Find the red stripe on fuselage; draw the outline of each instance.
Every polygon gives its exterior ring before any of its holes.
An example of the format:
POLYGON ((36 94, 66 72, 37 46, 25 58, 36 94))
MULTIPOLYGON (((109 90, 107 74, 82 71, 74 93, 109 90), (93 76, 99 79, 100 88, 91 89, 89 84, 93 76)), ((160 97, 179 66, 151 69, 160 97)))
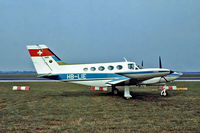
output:
POLYGON ((50 52, 48 48, 44 48, 46 49, 30 49, 28 50, 30 54, 31 57, 35 57, 44 56, 53 56, 54 55, 51 51, 50 52))

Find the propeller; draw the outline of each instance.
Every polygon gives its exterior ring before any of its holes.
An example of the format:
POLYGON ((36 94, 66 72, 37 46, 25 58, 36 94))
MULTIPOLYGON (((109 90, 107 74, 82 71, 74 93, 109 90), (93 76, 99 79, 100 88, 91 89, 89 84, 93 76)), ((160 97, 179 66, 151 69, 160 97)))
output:
POLYGON ((170 82, 163 76, 161 77, 159 82, 161 82, 162 77, 166 82, 170 82))
MULTIPOLYGON (((162 65, 161 56, 159 56, 159 68, 162 68, 162 65)), ((166 76, 161 77, 164 78, 164 79, 167 83, 169 81, 164 77, 166 76)), ((170 70, 170 74, 174 73, 174 71, 170 70)))
POLYGON ((143 59, 141 65, 143 68, 143 59))
POLYGON ((162 78, 164 78, 166 82, 170 82, 163 76, 162 78))
POLYGON ((159 68, 162 68, 162 63, 160 55, 159 58, 159 68))
MULTIPOLYGON (((162 68, 162 63, 160 55, 159 58, 159 68, 162 68)), ((174 73, 174 71, 170 70, 170 74, 174 73)))
MULTIPOLYGON (((162 65, 161 56, 159 56, 159 68, 162 68, 162 65)), ((169 81, 163 76, 164 77, 160 77, 162 78, 167 82, 169 81)))

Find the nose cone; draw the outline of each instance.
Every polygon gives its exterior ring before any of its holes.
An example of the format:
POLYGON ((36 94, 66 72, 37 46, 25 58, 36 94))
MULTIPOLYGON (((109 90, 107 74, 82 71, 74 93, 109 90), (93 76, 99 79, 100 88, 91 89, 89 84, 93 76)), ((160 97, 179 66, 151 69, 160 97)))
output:
POLYGON ((184 74, 182 73, 175 72, 171 70, 170 69, 170 74, 175 76, 178 77, 182 76, 184 74))
POLYGON ((167 81, 170 81, 168 82, 173 81, 177 79, 182 75, 184 75, 182 73, 174 72, 172 73, 172 71, 169 72, 172 74, 170 74, 166 76, 165 75, 165 79, 167 79, 167 81))
POLYGON ((170 74, 174 73, 174 71, 170 70, 170 74))

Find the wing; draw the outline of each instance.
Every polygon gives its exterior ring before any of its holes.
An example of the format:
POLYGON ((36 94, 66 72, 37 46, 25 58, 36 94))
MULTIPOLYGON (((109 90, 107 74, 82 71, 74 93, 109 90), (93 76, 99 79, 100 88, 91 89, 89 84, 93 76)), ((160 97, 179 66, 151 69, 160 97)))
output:
POLYGON ((114 79, 112 80, 107 82, 106 84, 114 85, 125 82, 130 80, 130 78, 123 76, 120 77, 116 79, 114 79))

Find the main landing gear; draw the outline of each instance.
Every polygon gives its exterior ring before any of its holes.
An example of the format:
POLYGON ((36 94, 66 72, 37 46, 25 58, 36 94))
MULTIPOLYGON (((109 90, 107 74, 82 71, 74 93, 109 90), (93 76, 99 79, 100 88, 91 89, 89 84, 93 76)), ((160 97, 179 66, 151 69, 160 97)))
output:
POLYGON ((125 86, 124 89, 124 96, 127 100, 131 98, 132 96, 130 94, 130 89, 129 91, 130 87, 129 86, 125 86))
POLYGON ((118 95, 119 94, 119 90, 114 86, 112 86, 112 94, 114 95, 118 95))
MULTIPOLYGON (((124 89, 124 96, 126 99, 130 99, 132 96, 130 94, 130 89, 129 91, 130 87, 129 86, 125 86, 124 89)), ((118 95, 119 94, 119 90, 114 86, 112 88, 112 94, 114 95, 118 95)))

